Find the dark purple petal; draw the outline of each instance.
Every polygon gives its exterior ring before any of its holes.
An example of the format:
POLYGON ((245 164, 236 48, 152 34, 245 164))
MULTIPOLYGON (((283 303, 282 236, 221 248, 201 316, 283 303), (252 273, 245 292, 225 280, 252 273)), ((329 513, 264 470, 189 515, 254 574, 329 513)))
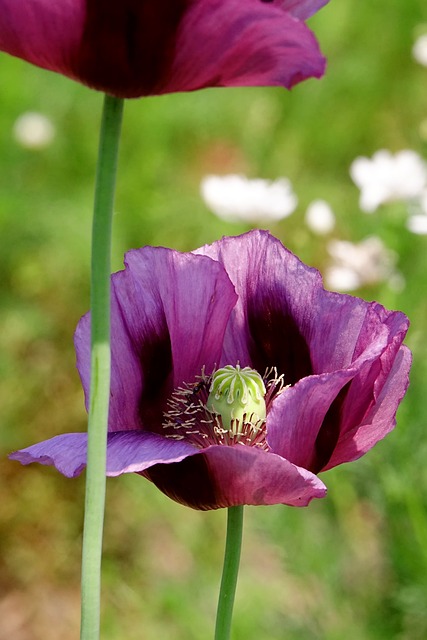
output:
POLYGON ((90 86, 124 97, 135 97, 152 94, 169 67, 176 45, 176 32, 193 0, 123 0, 119 2, 100 0, 85 0, 86 14, 82 39, 73 61, 77 77, 90 86))
MULTIPOLYGON (((199 449, 186 442, 169 439, 151 433, 139 431, 111 433, 108 436, 107 453, 107 476, 117 476, 124 473, 139 472, 153 465, 161 463, 178 462, 187 457, 198 453, 199 449)), ((80 474, 86 465, 87 455, 87 433, 70 433, 61 435, 19 451, 9 454, 11 459, 19 461, 25 465, 35 462, 45 465, 53 465, 63 474, 68 477, 74 477, 80 474)))
POLYGON ((322 75, 324 68, 324 60, 310 31, 298 18, 305 18, 321 6, 323 2, 287 0, 283 3, 266 3, 259 0, 196 0, 123 0, 119 3, 102 0, 24 0, 0 0, 0 49, 44 68, 58 72, 99 90, 122 97, 134 97, 174 91, 186 91, 209 86, 277 85, 289 87, 308 77, 322 75))
POLYGON ((412 358, 411 353, 406 346, 402 346, 393 360, 392 367, 382 385, 379 392, 362 422, 353 426, 351 430, 343 431, 329 462, 322 470, 327 470, 345 462, 349 462, 357 459, 363 455, 388 434, 396 426, 396 413, 399 405, 406 392, 409 382, 408 376, 412 358))
MULTIPOLYGON (((399 312, 389 312, 374 302, 368 309, 365 322, 362 328, 354 354, 355 358, 351 366, 358 368, 358 375, 354 378, 343 406, 340 433, 344 434, 362 422, 369 409, 374 405, 379 394, 388 377, 409 326, 408 318, 399 312)), ((401 372, 404 377, 407 373, 401 372)))
MULTIPOLYGON (((112 276, 112 371, 109 431, 138 429, 142 427, 159 431, 166 400, 176 386, 193 382, 204 366, 208 372, 219 362, 224 334, 231 311, 237 299, 233 286, 221 265, 206 257, 159 248, 146 247, 128 252, 125 259, 126 269, 112 276)), ((90 374, 90 329, 89 316, 84 316, 77 329, 75 339, 78 365, 88 405, 90 374)))
POLYGON ((278 455, 255 448, 238 446, 212 446, 202 454, 190 457, 177 464, 156 465, 143 474, 169 497, 188 506, 203 510, 220 508, 244 504, 253 505, 285 504, 293 506, 305 506, 314 498, 325 497, 326 487, 315 475, 304 469, 296 466, 278 455))
MULTIPOLYGON (((357 370, 348 370, 308 377, 300 381, 294 386, 284 390, 273 402, 267 417, 267 441, 272 451, 286 458, 297 465, 313 470, 316 465, 316 457, 320 453, 316 451, 316 444, 322 427, 330 428, 329 421, 332 416, 328 416, 331 406, 336 398, 356 374, 357 370)), ((333 439, 331 454, 338 438, 339 432, 330 434, 333 439)))
MULTIPOLYGON (((333 363, 342 365, 353 359, 348 369, 302 379, 295 387, 286 390, 274 401, 268 417, 268 440, 272 449, 295 463, 317 472, 335 465, 330 459, 336 459, 335 450, 341 451, 341 440, 347 441, 347 432, 355 433, 366 420, 365 416, 376 406, 380 392, 387 382, 397 354, 408 327, 407 317, 400 313, 387 311, 375 302, 371 305, 346 297, 344 303, 353 302, 356 314, 347 316, 350 327, 347 334, 352 353, 345 354, 343 349, 333 350, 326 335, 323 354, 325 370, 328 353, 333 363), (361 309, 365 312, 364 322, 358 321, 360 328, 354 333, 354 318, 361 309)), ((370 434, 372 446, 394 427, 395 421, 393 415, 388 423, 370 434)), ((399 372, 402 388, 406 389, 409 363, 401 363, 399 372)), ((337 318, 338 325, 342 323, 342 329, 338 326, 336 342, 340 340, 341 331, 345 332, 344 318, 337 318)), ((393 390, 389 388, 390 399, 395 409, 393 390)), ((341 462, 349 461, 341 455, 341 462)), ((318 350, 323 349, 319 343, 318 350)))
MULTIPOLYGON (((402 385, 406 389, 408 382, 407 376, 409 365, 402 362, 398 354, 409 325, 408 320, 402 313, 388 311, 375 302, 367 306, 365 319, 356 343, 351 366, 358 373, 331 406, 328 423, 322 426, 316 441, 316 455, 312 463, 308 468, 316 472, 330 467, 332 458, 336 448, 340 449, 341 440, 346 440, 348 432, 355 433, 367 420, 366 416, 377 406, 378 397, 386 384, 397 357, 400 364, 400 373, 402 385)), ((382 429, 372 429, 371 438, 371 446, 384 437, 395 425, 395 420, 393 415, 387 426, 383 425, 382 429)), ((349 331, 349 343, 353 343, 354 337, 349 331)), ((393 392, 388 398, 393 403, 393 392)), ((341 462, 351 461, 342 458, 341 462)))
POLYGON ((254 231, 237 238, 226 238, 196 251, 216 259, 223 264, 239 295, 239 300, 231 315, 224 342, 223 363, 235 364, 237 360, 256 369, 263 375, 266 368, 275 367, 285 376, 285 384, 294 384, 300 379, 313 373, 309 340, 319 318, 315 316, 313 305, 319 290, 323 289, 320 274, 315 270, 305 265, 276 239, 265 231, 254 231))
POLYGON ((362 362, 379 357, 386 348, 396 332, 403 338, 409 324, 403 314, 387 311, 376 303, 367 303, 359 298, 325 291, 319 272, 305 265, 276 239, 263 231, 254 231, 237 238, 226 238, 196 251, 222 262, 240 297, 225 337, 223 360, 232 363, 238 358, 262 372, 266 367, 275 366, 285 377, 285 383, 295 384, 299 380, 313 373, 320 374, 356 366, 360 368, 362 362))

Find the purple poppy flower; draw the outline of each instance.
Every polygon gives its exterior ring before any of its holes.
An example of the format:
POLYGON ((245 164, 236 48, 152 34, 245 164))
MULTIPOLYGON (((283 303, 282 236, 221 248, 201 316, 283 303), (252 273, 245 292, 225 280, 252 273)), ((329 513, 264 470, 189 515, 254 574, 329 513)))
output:
POLYGON ((314 37, 303 22, 329 0, 183 0, 122 0, 118 2, 106 0, 0 0, 0 50, 44 68, 60 73, 94 88, 119 97, 133 97, 182 91, 190 91, 211 86, 284 86, 288 88, 308 77, 321 77, 325 63, 314 37))
MULTIPOLYGON (((394 428, 396 410, 407 389, 411 354, 402 343, 409 324, 405 315, 353 297, 324 290, 319 272, 305 265, 266 231, 253 231, 239 237, 226 238, 190 253, 147 247, 126 253, 125 270, 112 275, 112 372, 107 467, 109 477, 131 472, 142 474, 175 501, 203 510, 242 504, 283 504, 304 506, 327 491, 317 473, 359 458, 394 428)), ((86 462, 86 433, 74 433, 57 436, 11 455, 25 465, 33 461, 54 466, 70 478, 80 473, 86 462)), ((78 367, 88 403, 90 364, 90 315, 82 317, 75 334, 78 367)))

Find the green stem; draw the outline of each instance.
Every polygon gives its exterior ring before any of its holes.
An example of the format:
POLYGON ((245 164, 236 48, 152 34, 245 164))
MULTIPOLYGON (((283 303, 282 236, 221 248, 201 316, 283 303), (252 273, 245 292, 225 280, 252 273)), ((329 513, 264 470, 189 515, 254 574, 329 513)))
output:
POLYGON ((86 487, 82 558, 81 640, 95 640, 99 639, 100 619, 101 562, 106 483, 106 458, 110 380, 110 286, 111 264, 111 233, 118 150, 123 110, 123 100, 106 95, 104 100, 96 178, 92 235, 91 290, 91 372, 86 487))
POLYGON ((227 525, 227 532, 223 571, 219 596, 215 634, 215 640, 228 640, 230 636, 233 607, 237 582, 240 558, 242 540, 243 522, 243 506, 237 506, 228 508, 227 525))

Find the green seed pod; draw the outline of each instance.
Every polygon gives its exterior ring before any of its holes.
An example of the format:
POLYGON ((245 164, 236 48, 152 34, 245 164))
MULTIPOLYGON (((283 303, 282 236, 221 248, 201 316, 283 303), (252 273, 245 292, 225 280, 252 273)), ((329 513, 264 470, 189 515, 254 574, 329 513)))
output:
POLYGON ((223 427, 236 435, 242 434, 243 424, 248 423, 257 426, 266 419, 266 406, 264 398, 266 391, 263 379, 257 371, 248 367, 241 369, 239 365, 233 366, 227 365, 213 373, 210 392, 206 405, 208 410, 221 416, 223 427))

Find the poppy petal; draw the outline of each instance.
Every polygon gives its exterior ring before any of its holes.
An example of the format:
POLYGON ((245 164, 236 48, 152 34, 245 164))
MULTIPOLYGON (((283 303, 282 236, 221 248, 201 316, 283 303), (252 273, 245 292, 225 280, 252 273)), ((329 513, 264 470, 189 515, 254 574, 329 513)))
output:
POLYGON ((318 44, 310 30, 301 22, 280 7, 254 0, 227 0, 200 0, 191 5, 178 29, 175 51, 171 64, 154 92, 163 93, 178 91, 190 91, 210 86, 283 86, 288 88, 309 77, 319 77, 324 73, 325 61, 319 50, 318 44))
POLYGON ((203 454, 190 457, 177 464, 159 465, 152 467, 143 474, 172 499, 194 508, 203 510, 222 508, 244 504, 251 505, 285 504, 293 506, 305 506, 314 498, 320 498, 326 496, 326 487, 314 474, 291 463, 278 455, 248 446, 224 446, 216 445, 208 448, 203 454))
POLYGON ((223 264, 236 289, 239 299, 231 315, 224 342, 223 360, 225 364, 234 364, 238 358, 242 365, 253 367, 263 375, 266 368, 275 367, 284 377, 285 384, 294 384, 299 380, 313 373, 309 341, 316 319, 313 304, 319 289, 323 290, 321 277, 318 271, 305 265, 278 240, 265 231, 253 231, 236 238, 225 238, 209 246, 205 246, 196 252, 209 255, 223 264))
POLYGON ((396 413, 399 405, 407 390, 409 383, 409 371, 412 360, 411 352, 406 346, 402 346, 393 361, 392 367, 388 374, 379 394, 362 422, 341 436, 330 460, 323 470, 327 470, 344 462, 354 461, 363 455, 388 434, 396 426, 396 413))
MULTIPOLYGON (((157 463, 177 462, 189 456, 199 453, 198 449, 186 442, 169 439, 150 433, 141 431, 108 433, 107 458, 107 476, 117 476, 124 473, 139 472, 157 463)), ((25 465, 35 462, 45 465, 53 465, 64 475, 68 477, 75 477, 79 475, 86 465, 87 457, 87 433, 70 433, 57 436, 22 450, 12 453, 9 457, 20 462, 25 465)))
MULTIPOLYGON (((316 447, 317 438, 333 402, 340 392, 356 376, 357 370, 348 370, 326 374, 310 376, 301 380, 294 386, 283 390, 281 394, 273 400, 267 419, 267 441, 272 451, 286 458, 295 464, 312 470, 315 465, 316 447)), ((334 444, 335 446, 338 432, 334 444)))
POLYGON ((0 0, 0 50, 47 69, 58 72, 96 89, 121 97, 131 97, 197 89, 210 86, 247 86, 276 85, 290 87, 307 77, 323 75, 325 63, 314 37, 304 23, 296 19, 306 17, 322 5, 323 1, 297 0, 268 3, 255 0, 158 0, 154 3, 142 0, 123 0, 119 3, 96 0, 27 0, 21 3, 14 0, 0 0))
POLYGON ((49 70, 55 71, 76 79, 76 75, 72 72, 74 53, 79 48, 85 20, 85 0, 62 0, 56 3, 49 0, 27 0, 23 2, 17 2, 13 0, 0 0, 0 50, 49 70))
MULTIPOLYGON (((223 267, 209 258, 162 248, 147 247, 126 253, 125 270, 112 275, 112 302, 111 325, 112 365, 109 431, 132 430, 144 427, 154 430, 160 429, 165 402, 173 390, 185 382, 191 383, 204 367, 209 371, 219 362, 224 334, 230 314, 237 300, 234 288, 223 267)), ((75 336, 77 363, 88 404, 90 377, 90 318, 87 314, 79 323, 75 336)))

